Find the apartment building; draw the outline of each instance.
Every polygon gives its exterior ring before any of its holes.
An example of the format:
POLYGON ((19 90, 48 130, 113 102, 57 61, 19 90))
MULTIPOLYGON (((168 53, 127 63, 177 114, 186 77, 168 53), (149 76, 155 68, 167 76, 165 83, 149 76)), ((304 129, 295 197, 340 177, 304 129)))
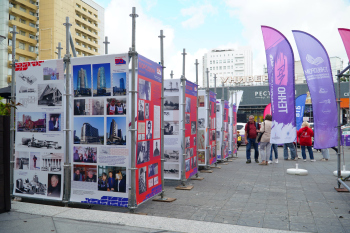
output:
POLYGON ((103 44, 104 36, 104 8, 91 0, 5 0, 0 3, 1 12, 0 13, 0 35, 5 36, 7 39, 0 44, 1 48, 0 53, 0 87, 8 86, 11 81, 12 43, 16 43, 16 61, 21 62, 35 60, 58 59, 57 51, 58 43, 61 42, 62 51, 61 49, 62 57, 65 52, 66 32, 64 24, 68 16, 72 25, 70 29, 74 44, 77 56, 88 56, 104 54, 103 44), (13 25, 17 26, 16 42, 12 40, 12 36, 13 25))

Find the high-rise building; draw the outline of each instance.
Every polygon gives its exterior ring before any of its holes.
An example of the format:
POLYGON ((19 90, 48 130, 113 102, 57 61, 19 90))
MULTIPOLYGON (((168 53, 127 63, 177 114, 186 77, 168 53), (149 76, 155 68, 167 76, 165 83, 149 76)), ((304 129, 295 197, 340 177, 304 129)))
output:
POLYGON ((77 86, 77 90, 79 91, 84 88, 88 88, 87 74, 85 69, 81 68, 78 73, 77 86))
POLYGON ((111 142, 115 141, 113 139, 117 137, 118 137, 118 125, 114 119, 112 119, 112 121, 110 125, 110 132, 109 137, 110 141, 113 141, 111 142))
POLYGON ((65 52, 66 31, 64 24, 68 16, 72 25, 70 29, 76 51, 78 56, 87 56, 103 54, 104 26, 104 9, 92 0, 8 0, 2 0, 0 3, 0 35, 7 37, 7 43, 1 43, 8 46, 7 49, 0 48, 0 88, 8 85, 11 79, 12 47, 12 43, 16 43, 16 60, 19 62, 38 60, 57 59, 58 58, 56 53, 59 41, 63 50, 61 50, 62 58, 65 52), (12 30, 14 24, 17 28, 16 42, 12 42, 12 30))
POLYGON ((84 144, 85 143, 89 143, 100 142, 99 138, 99 134, 98 129, 92 126, 88 123, 84 123, 81 129, 81 136, 80 143, 84 144))
POLYGON ((209 71, 209 86, 212 87, 214 86, 214 74, 216 74, 217 80, 217 86, 221 86, 221 78, 231 77, 236 76, 248 76, 253 75, 253 56, 252 51, 250 47, 241 47, 238 49, 214 49, 204 55, 202 60, 203 62, 203 87, 207 87, 207 80, 206 67, 209 71))
POLYGON ((104 67, 100 67, 98 70, 97 79, 97 90, 102 89, 106 89, 106 80, 104 67))
POLYGON ((123 78, 120 78, 120 89, 124 90, 125 89, 125 85, 124 80, 123 78))

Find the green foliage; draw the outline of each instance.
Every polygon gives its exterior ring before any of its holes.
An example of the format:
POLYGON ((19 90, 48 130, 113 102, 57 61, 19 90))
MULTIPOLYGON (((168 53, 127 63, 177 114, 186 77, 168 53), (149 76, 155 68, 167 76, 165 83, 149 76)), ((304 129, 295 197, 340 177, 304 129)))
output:
POLYGON ((1 97, 0 98, 0 115, 10 115, 11 113, 11 108, 13 108, 17 109, 18 108, 16 107, 21 105, 20 103, 16 103, 12 101, 9 102, 11 103, 3 103, 3 99, 5 98, 1 97))

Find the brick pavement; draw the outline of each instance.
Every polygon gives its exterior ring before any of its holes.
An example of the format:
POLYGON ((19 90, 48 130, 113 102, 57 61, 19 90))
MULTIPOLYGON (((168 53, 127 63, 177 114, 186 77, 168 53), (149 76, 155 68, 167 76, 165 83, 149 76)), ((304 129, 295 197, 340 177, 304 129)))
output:
MULTIPOLYGON (((279 147, 279 163, 262 166, 255 163, 245 164, 245 147, 241 147, 237 159, 227 165, 220 165, 222 169, 212 169, 214 173, 201 173, 200 176, 206 178, 201 181, 187 181, 195 187, 190 191, 181 191, 173 189, 180 183, 167 181, 165 186, 166 196, 178 199, 173 203, 162 203, 150 201, 140 206, 137 211, 150 215, 184 219, 196 220, 275 229, 309 232, 350 232, 350 193, 338 193, 333 189, 337 185, 336 178, 332 173, 337 167, 335 151, 330 150, 331 157, 329 162, 318 161, 322 158, 321 152, 315 153, 316 162, 299 160, 299 168, 308 169, 309 175, 305 176, 287 175, 285 169, 295 167, 295 161, 283 161, 283 148, 279 147)), ((350 170, 350 150, 346 150, 350 170)))

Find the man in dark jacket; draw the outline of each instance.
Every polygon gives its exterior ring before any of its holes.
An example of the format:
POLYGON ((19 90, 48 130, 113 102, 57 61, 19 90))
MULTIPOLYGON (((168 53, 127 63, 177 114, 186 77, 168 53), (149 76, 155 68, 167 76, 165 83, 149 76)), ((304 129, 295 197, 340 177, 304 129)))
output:
POLYGON ((260 132, 260 125, 254 121, 254 116, 250 114, 248 123, 245 126, 245 134, 246 152, 246 156, 247 160, 246 163, 251 163, 251 148, 253 145, 255 152, 255 162, 258 163, 259 163, 259 159, 258 161, 259 156, 258 147, 258 143, 255 142, 258 132, 260 132))

